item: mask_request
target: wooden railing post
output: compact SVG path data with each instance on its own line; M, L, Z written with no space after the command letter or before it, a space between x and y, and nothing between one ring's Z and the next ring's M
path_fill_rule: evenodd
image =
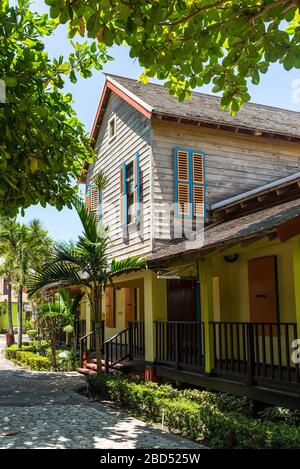
M128 332L129 340L128 338L129 344L129 360L133 360L133 324L134 323L130 322L128 324L129 329Z
M80 351L80 365L82 369L83 366L83 347L82 340L79 341Z
M248 363L247 370L247 384L249 385L253 385L257 384L255 378L255 362L254 341L254 337L253 324L249 323L246 324L247 336L247 359Z
M108 373L109 373L109 343L106 343L105 346L105 372Z
M180 363L180 324L178 321L175 325L175 353L176 369L179 369Z

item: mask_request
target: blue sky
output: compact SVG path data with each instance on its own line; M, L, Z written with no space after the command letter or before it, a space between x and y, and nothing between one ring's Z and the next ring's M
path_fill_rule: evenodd
M250 92L253 102L300 111L300 103L296 103L293 99L293 89L292 85L295 80L300 80L300 70L286 71L278 64L272 66L269 72L262 77L261 83L257 86L250 86ZM55 240L70 239L76 239L77 235L81 233L81 227L75 212L65 208L60 212L52 207L43 208L39 206L33 206L26 210L25 217L19 219L26 222L33 218L39 218ZM91 79L83 79L79 78L76 84L67 84L64 91L73 93L74 107L80 119L84 122L87 131L90 131L104 82L104 76L102 72L95 71ZM138 78L142 70L137 61L133 61L129 56L127 47L113 47L111 54L115 59L104 66L104 72ZM47 39L46 46L50 56L67 55L71 49L66 34L66 28L62 25L53 37ZM47 11L47 7L42 0L35 0L35 10L40 12ZM202 87L201 92L210 92L210 86Z

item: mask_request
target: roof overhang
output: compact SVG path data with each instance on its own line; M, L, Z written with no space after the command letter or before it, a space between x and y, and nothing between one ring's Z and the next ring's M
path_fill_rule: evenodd
M111 77L108 75L106 75L106 80L101 95L96 114L92 127L90 135L91 145L93 149L95 145L97 137L107 106L111 92L113 92L146 117L146 118L151 119L153 108L148 104L138 97L132 93ZM82 175L86 165L85 163L78 179L78 183L84 182Z
M259 210L288 200L292 200L299 197L300 191L300 171L291 175L256 188L211 205L210 209L212 218L217 219L235 218L240 215Z
M98 131L100 127L106 108L111 91L113 92L146 117L150 119L152 115L153 109L151 106L138 97L132 93L111 77L107 75L104 87L101 96L97 111L92 128L91 133L91 137L92 145L95 143L97 136Z
M287 142L296 143L300 143L300 138L292 134L269 132L257 128L253 128L242 126L238 126L234 124L229 124L222 122L195 118L159 112L154 110L152 114L152 117L157 119L163 121L184 125L184 124L199 127L214 129L220 131L224 131L236 134L243 135L253 136L257 138L264 138L280 140Z

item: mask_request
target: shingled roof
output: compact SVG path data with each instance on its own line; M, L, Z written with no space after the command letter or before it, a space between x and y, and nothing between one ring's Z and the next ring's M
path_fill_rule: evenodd
M187 119L197 121L200 125L213 124L225 129L230 127L252 131L254 130L259 136L261 133L270 136L271 134L285 136L290 140L296 140L300 139L300 113L298 112L252 103L248 103L243 106L235 116L230 116L228 112L220 109L220 97L197 92L193 92L191 98L179 103L177 96L171 96L166 88L162 85L150 83L146 85L136 80L124 77L108 74L107 80L124 91L128 91L131 98L136 97L140 104L145 104L145 108L152 111L152 116L161 118L164 116L183 121Z
M243 241L257 240L268 235L272 238L275 234L277 236L277 229L285 223L294 219L300 216L300 197L298 199L284 203L280 205L241 217L237 221L236 219L224 222L214 226L210 226L205 229L203 245L199 244L199 240L191 241L183 241L160 250L151 256L149 260L155 263L177 258L183 256L203 255L216 249L227 248Z

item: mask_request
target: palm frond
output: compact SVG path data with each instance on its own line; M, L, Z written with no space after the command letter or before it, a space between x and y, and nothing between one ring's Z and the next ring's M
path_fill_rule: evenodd
M37 272L31 278L27 285L28 293L29 297L31 297L37 292L44 289L52 284L67 285L89 285L90 279L88 278L83 278L81 274L76 267L71 264L63 263L54 263L47 266L41 271Z
M147 264L145 259L137 257L132 256L127 258L123 260L119 260L113 259L111 263L110 274L111 278L112 277L133 271L137 271L142 270L147 268Z
M75 208L83 226L84 234L89 241L92 242L96 242L97 240L97 224L98 224L93 214L90 210L87 210L83 202L79 199L75 199L73 203L74 207Z
M108 182L108 179L106 175L103 171L100 170L93 178L92 180L93 184L97 187L100 192L105 188Z

